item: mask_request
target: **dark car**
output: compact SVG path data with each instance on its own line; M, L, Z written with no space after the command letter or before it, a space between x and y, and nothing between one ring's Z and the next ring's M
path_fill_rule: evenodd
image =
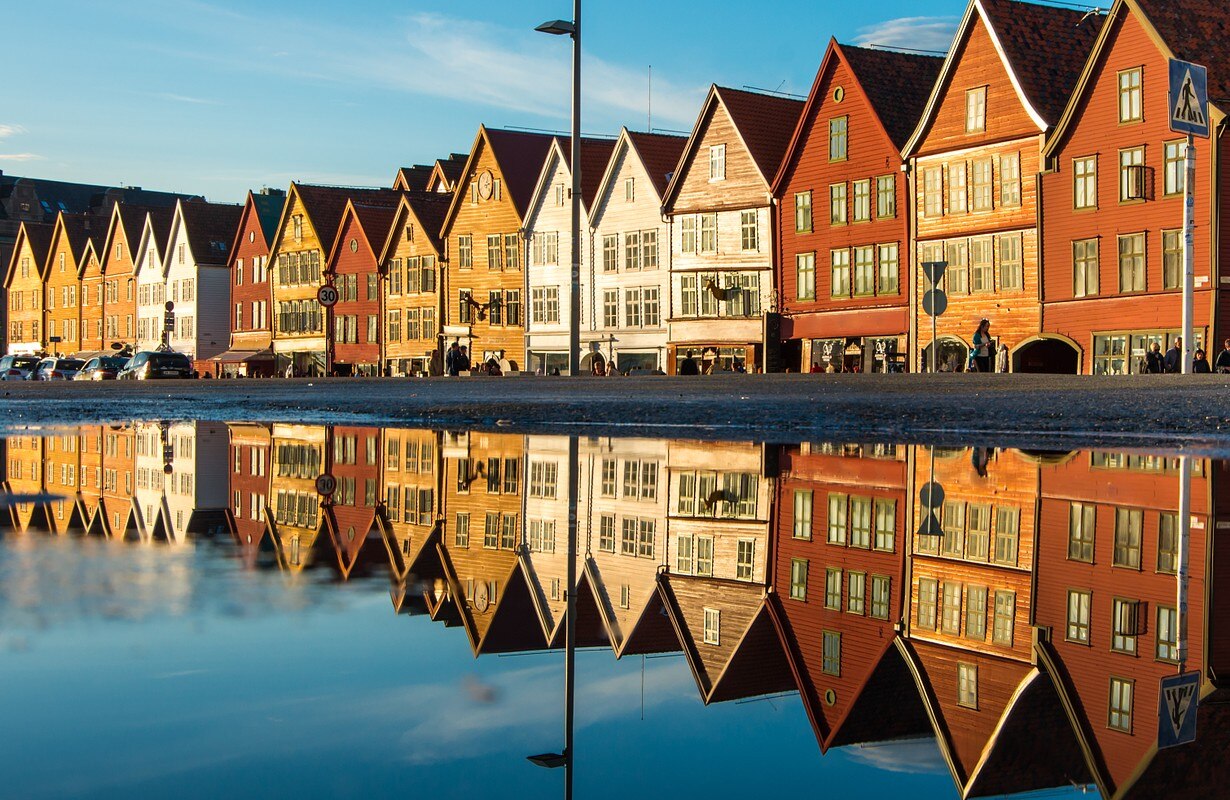
M117 380L135 380L189 378L193 376L193 366L191 361L185 354L163 351L142 351L133 356L117 374Z
M116 378L118 373L126 364L128 359L122 356L101 356L90 359L72 379L77 381L90 380L112 380Z
M37 368L39 361L38 356L26 355L7 355L0 359L0 380L4 381L15 380L26 380L31 372Z
M48 381L71 380L84 365L84 361L80 359L60 357L48 357L41 360L34 371L29 375L28 380Z

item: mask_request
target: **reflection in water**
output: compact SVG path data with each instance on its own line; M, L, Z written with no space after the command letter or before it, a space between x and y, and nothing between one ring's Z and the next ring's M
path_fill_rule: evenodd
M1157 750L1159 682L1177 672L1182 619L1175 606L1179 551L1179 459L1136 454L813 444L793 445L581 438L572 464L568 437L456 431L184 422L31 432L5 441L3 522L15 538L71 534L132 543L165 542L166 549L134 547L132 575L108 585L74 578L72 587L114 614L140 618L143 603L174 607L192 563L175 555L197 539L226 542L242 567L338 581L388 574L393 610L463 628L475 656L558 649L564 644L570 470L578 471L577 634L579 646L610 649L616 657L681 653L705 704L797 692L821 752L852 745L937 748L959 794L972 797L1091 784L1106 797L1212 793L1230 733L1223 676L1230 667L1226 619L1230 558L1216 556L1226 510L1225 464L1192 460L1187 668L1204 676L1196 744ZM17 581L2 597L11 608L38 597ZM931 480L943 488L943 500L924 508L917 490ZM466 689L481 706L493 687L472 681ZM940 535L918 535L933 512ZM876 763L876 749L862 749L859 760Z

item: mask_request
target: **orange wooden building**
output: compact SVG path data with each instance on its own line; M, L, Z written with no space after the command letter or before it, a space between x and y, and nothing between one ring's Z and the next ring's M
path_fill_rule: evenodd
M819 370L881 372L907 351L910 288L908 187L900 152L918 120L939 71L940 58L842 45L831 39L772 190L778 206L775 261L777 305L781 315L782 367L800 371Z
M5 275L4 288L7 294L8 314L8 353L26 355L40 354L45 346L43 273L49 256L54 226L24 221L19 230L12 256Z
M397 208L396 214L385 241L377 246L380 272L380 312L384 329L381 342L382 375L442 374L444 365L442 327L445 318L444 283L447 266L440 230L452 200L452 194L446 191L406 192Z
M1037 179L1045 137L1062 114L1104 18L1078 10L1006 0L971 0L919 124L902 151L911 175L915 261L912 300L914 332L913 364L928 364L932 337L930 318L922 310L922 294L928 287L917 264L944 261L949 265L942 285L949 302L946 313L938 319L938 369L956 371L965 369L972 337L981 317L990 319L992 337L1009 349L1016 370L1041 368L1028 354L1042 336L1039 261L1039 212Z

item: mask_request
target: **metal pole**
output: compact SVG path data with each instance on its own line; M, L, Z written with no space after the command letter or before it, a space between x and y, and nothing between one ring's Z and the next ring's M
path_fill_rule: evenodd
M574 0L573 34L571 152L572 180L571 215L571 253L570 320L569 324L570 336L569 374L575 376L580 374L581 352L580 335L581 321L581 296L580 285L581 253L581 170L580 137L581 63L581 0Z
M1176 558L1177 590L1176 614L1177 636L1176 634L1178 670L1180 674L1185 671L1188 649L1188 599L1189 577L1190 517L1191 483L1192 472L1191 457L1183 454L1180 458L1179 528Z
M576 628L576 604L575 591L577 583L576 556L577 551L579 472L578 439L572 435L569 439L568 462L569 480L568 553L565 622L565 746L565 799L569 800L573 797L574 747L573 742L574 722Z
M1182 327L1183 346L1182 355L1182 374L1191 374L1193 367L1194 343L1193 323L1194 291L1194 267L1195 183L1196 159L1194 137L1189 133L1187 140L1185 159L1184 205L1184 233Z
M930 351L930 371L933 375L936 371L937 361L937 316L933 313L931 317L932 337Z

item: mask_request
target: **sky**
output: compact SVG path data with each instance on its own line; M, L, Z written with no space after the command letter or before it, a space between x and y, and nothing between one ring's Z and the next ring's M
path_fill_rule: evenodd
M241 202L248 188L283 187L293 180L342 185L391 185L396 168L470 150L479 124L564 131L569 127L570 52L567 39L533 32L539 22L573 15L568 0L353 0L344 3L319 0L59 0L54 3L8 3L4 13L8 71L0 86L0 171L10 174L203 194L214 201ZM617 135L621 126L689 131L710 83L807 94L830 35L843 42L944 51L966 4L960 0L849 2L845 0L772 0L751 4L726 0L588 0L583 7L583 128L587 134Z

